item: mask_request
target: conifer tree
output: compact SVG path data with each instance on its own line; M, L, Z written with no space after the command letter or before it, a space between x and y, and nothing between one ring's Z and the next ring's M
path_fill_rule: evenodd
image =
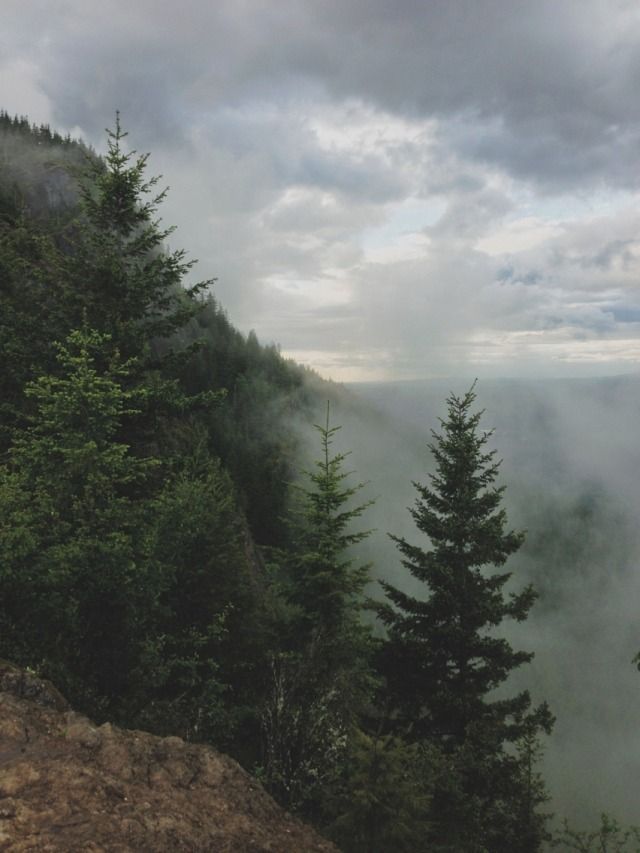
M175 228L162 228L156 216L158 207L166 197L167 190L156 191L160 176L147 178L145 174L149 155L124 150L126 136L117 113L115 130L108 130L108 149L103 159L87 156L85 168L79 174L81 215L77 223L69 267L70 279L67 292L70 327L78 327L85 319L92 327L110 335L114 347L126 358L134 357L152 360L151 342L170 338L200 309L195 297L212 282L206 280L185 288L182 281L195 262L186 260L184 251L168 251L165 244Z
M137 417L123 424L122 437L137 454L165 454L162 446L176 419L205 400L209 403L217 399L214 393L191 396L185 393L179 375L196 344L185 346L181 334L189 321L202 307L198 295L212 283L206 280L186 287L185 278L195 262L187 260L184 250L170 251L165 243L175 229L162 227L156 213L168 190L157 190L159 176L146 178L148 155L125 150L126 134L116 113L115 130L107 130L108 142L105 158L87 156L84 169L79 172L80 215L67 236L70 250L66 255L62 302L69 329L79 328L84 323L109 337L111 349L125 359L134 359L135 368L128 379L131 385L144 384L146 395Z
M357 600L369 578L369 565L356 565L348 550L367 537L371 531L352 531L351 524L371 505L371 501L355 506L349 504L365 484L346 485L351 472L343 470L347 454L341 453L332 454L332 444L341 427L330 425L330 406L327 402L325 426L314 426L320 437L321 454L311 471L306 472L310 486L299 489L302 500L290 577L291 587L291 600L300 608L302 637L310 631L329 633L346 621L352 618Z
M368 579L368 565L356 564L348 549L364 539L370 531L351 531L350 525L371 504L350 505L362 486L345 484L350 473L343 468L346 454L332 452L332 444L339 427L331 427L328 404L325 426L315 425L321 441L321 455L307 475L309 485L300 488L301 504L290 552L281 555L280 591L286 612L280 623L281 649L272 659L272 682L263 715L266 774L270 790L285 804L321 821L322 802L337 779L349 737L370 686L369 632L360 622L363 589Z
M28 384L26 394L35 404L28 429L16 433L7 463L0 470L0 615L3 655L24 664L39 666L85 709L99 715L114 698L126 691L161 589L147 554L148 507L144 499L148 480L158 462L151 458L135 458L117 437L123 416L134 414L143 392L124 389L132 364L108 355L109 343L105 336L86 327L71 334L66 342L58 346L58 370Z
M454 837L449 850L482 850L492 823L500 836L499 821L509 820L508 807L519 764L508 746L537 731L549 731L553 720L545 703L533 710L527 691L508 698L496 693L513 670L532 659L532 653L514 650L498 630L505 619L525 620L536 595L531 585L516 593L505 592L511 573L499 570L523 543L523 534L506 529L506 514L501 505L504 488L495 485L500 465L495 451L486 449L491 433L479 429L482 412L471 412L475 397L475 384L463 397L449 396L447 416L429 447L436 462L429 486L414 483L419 496L411 513L419 530L429 538L430 547L426 549L399 537L393 537L403 557L403 566L426 587L423 599L407 594L388 582L381 583L389 600L378 608L389 635L380 656L396 728L411 741L431 740L451 755L458 783L434 796L435 817L442 837ZM487 849L502 849L494 837Z

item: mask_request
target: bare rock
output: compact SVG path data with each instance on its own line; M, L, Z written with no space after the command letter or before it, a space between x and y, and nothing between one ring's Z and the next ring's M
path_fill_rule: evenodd
M15 853L38 851L144 853L267 853L336 853L336 848L309 828L282 810L236 762L206 746L187 743L176 737L159 738L143 732L122 730L107 723L98 727L72 710L53 686L0 661L0 852Z

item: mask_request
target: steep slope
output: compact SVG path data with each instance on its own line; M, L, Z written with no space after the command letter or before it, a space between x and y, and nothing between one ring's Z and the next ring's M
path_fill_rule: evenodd
M328 853L337 849L279 808L256 781L229 758L208 747L187 743L176 737L161 738L137 731L121 730L107 723L97 728L86 718L72 711L54 686L0 661L0 850L15 853L26 851L126 851L162 853L209 851L246 853L266 851L281 853Z

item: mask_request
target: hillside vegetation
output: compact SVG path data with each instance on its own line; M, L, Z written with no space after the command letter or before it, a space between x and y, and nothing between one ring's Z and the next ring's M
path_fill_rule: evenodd
M257 776L282 805L310 820L347 851L448 851L452 853L526 853L541 850L548 837L545 786L536 768L541 736L550 731L554 720L545 702L534 706L526 689L510 695L507 679L533 655L513 648L501 632L503 620L525 621L537 593L503 566L522 544L524 535L509 528L497 479L499 465L475 407L475 389L447 399L447 412L429 445L436 471L426 483L416 483L415 538L393 537L416 596L387 581L374 603L366 597L371 567L357 553L367 533L368 500L348 470L330 403L344 393L233 327L212 294L212 281L190 284L192 263L182 251L169 252L157 212L165 193L147 173L147 156L129 152L119 121L109 135L105 158L70 140L2 114L0 128L0 656L53 681L75 708L95 720L216 745ZM313 439L315 463L303 461Z

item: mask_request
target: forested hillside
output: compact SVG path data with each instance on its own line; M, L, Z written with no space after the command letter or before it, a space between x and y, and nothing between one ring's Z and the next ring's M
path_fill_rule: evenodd
M414 595L388 580L369 600L371 568L357 553L368 532L369 500L340 450L331 408L343 392L234 328L214 298L211 281L191 283L191 262L183 252L165 248L170 232L157 219L165 191L147 172L147 156L130 152L119 122L109 134L105 158L70 140L2 114L0 134L0 656L52 680L76 708L98 720L215 744L256 774L283 805L312 821L346 851L430 851L512 853L541 850L548 836L545 787L536 767L542 737L554 724L547 703L533 704L527 690L509 691L508 677L531 660L532 652L513 648L503 633L504 620L526 621L537 591L512 576L507 560L522 546L523 534L511 529L502 503L499 463L477 409L475 389L448 398L446 415L428 440L436 471L426 482L415 482L414 535L393 537ZM314 463L305 462L312 441Z

